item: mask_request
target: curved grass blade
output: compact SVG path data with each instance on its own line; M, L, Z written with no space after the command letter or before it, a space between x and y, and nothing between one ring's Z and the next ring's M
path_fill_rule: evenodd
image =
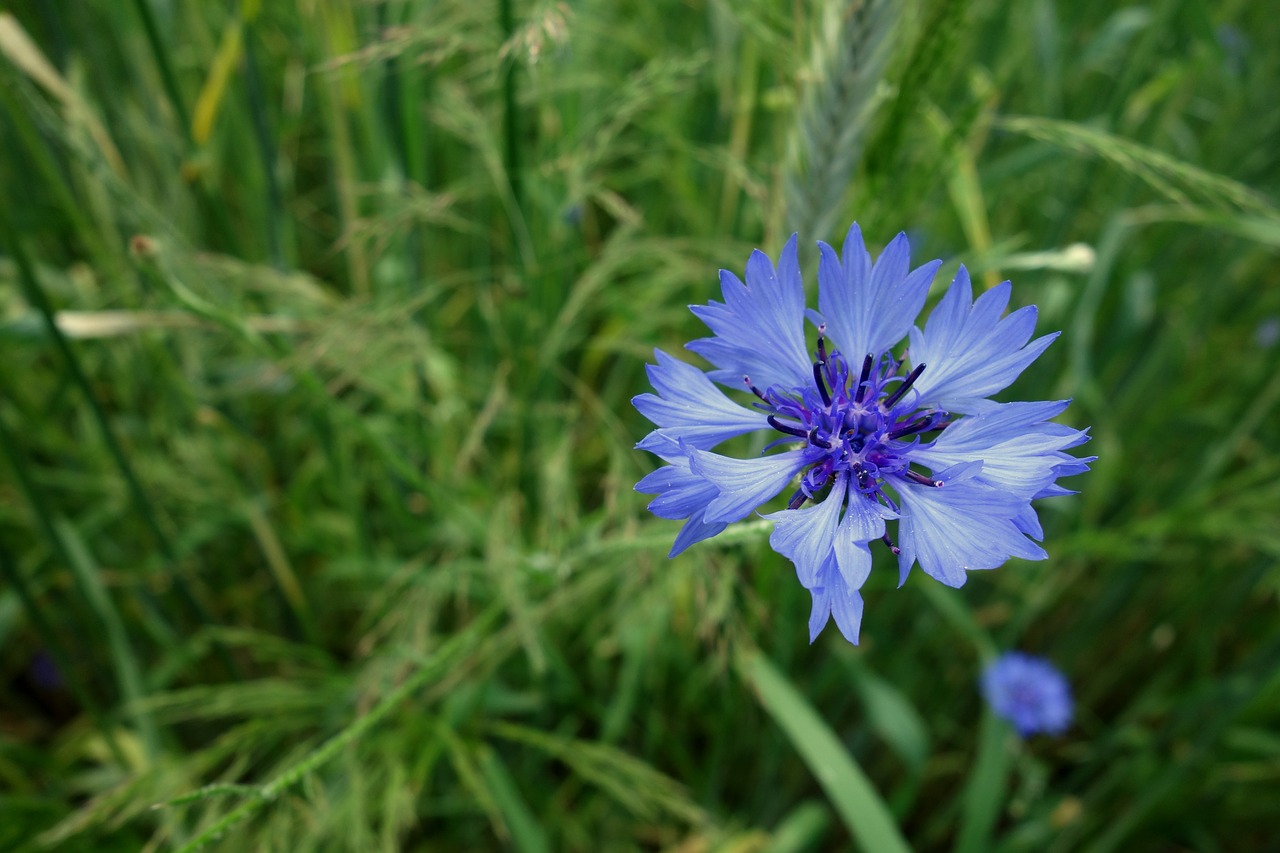
M764 655L753 649L738 650L735 656L735 667L740 675L753 689L762 706L783 730L822 787L859 847L873 853L908 853L911 849L897 827L888 806L841 742L809 703Z

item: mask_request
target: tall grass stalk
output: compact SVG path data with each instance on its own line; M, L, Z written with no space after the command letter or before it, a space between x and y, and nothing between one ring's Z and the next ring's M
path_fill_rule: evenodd
M787 144L787 165L784 175L785 229L831 240L838 221L847 217L844 205L850 193L851 183L862 160L864 141L877 110L889 95L884 72L896 45L895 34L904 4L885 0L835 0L819 4L811 52L803 82L801 106Z

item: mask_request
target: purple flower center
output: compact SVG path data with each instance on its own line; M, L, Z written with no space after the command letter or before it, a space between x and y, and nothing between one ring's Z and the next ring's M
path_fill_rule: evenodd
M948 424L948 412L920 407L911 387L926 368L922 363L904 375L905 364L887 351L878 358L867 353L856 374L840 351L827 351L823 335L826 327L820 327L812 383L785 389L775 385L762 392L744 377L747 386L762 401L755 406L769 412L768 423L785 436L769 445L804 441L808 466L788 506L795 510L819 490L836 474L848 473L848 482L873 501L881 499L896 509L896 503L881 489L886 479L894 477L937 488L943 484L909 468L910 453L921 444L921 434L944 429Z

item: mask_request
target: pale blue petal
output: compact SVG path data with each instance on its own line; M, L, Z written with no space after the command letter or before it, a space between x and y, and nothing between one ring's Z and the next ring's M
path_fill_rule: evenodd
M924 486L901 480L895 483L901 502L901 517L899 525L900 575L903 580L916 560L926 573L951 587L964 585L967 571L995 568L1014 556L1026 559L1043 559L1048 556L1039 546L1027 539L1014 521L1028 500L985 484L978 478L981 471L978 463L967 463L936 475L945 484L941 487Z
M929 288L940 262L935 260L909 273L909 245L906 235L901 233L885 248L873 267L859 228L856 223L849 230L840 260L829 245L819 242L819 310L827 325L827 333L840 351L855 365L867 353L878 355L901 341L907 334L924 304Z
M716 486L692 471L687 458L674 458L669 460L670 464L648 474L636 484L635 489L642 493L659 495L648 506L649 510L659 517L673 520L688 518L700 512L720 494Z
M691 306L691 310L710 328L714 336L693 341L686 346L719 368L710 374L712 379L732 387L741 387L743 377L748 375L757 387L766 388L776 384L788 389L811 381L811 358L807 351L804 335L804 293L797 256L797 236L793 235L781 252L776 270L766 254L756 250L747 263L745 284L729 271L721 271L723 303Z
M979 480L1029 500L1065 473L1064 469L1081 467L1074 458L1060 452L1081 443L1084 432L1063 425L1044 422L1065 409L1068 401L997 403L979 415L962 418L944 430L934 442L912 452L912 459L938 471L964 462L981 461L983 465Z
M692 471L687 456L674 454L683 452L676 444L668 442L658 451L669 463L641 479L635 487L638 492L658 495L647 508L659 517L674 520L687 518L668 556L674 557L693 544L717 535L728 525L724 522L706 522L705 517L706 508L719 494L717 487Z
M819 504L798 509L786 509L763 516L776 523L769 540L773 549L793 562L802 585L808 589L820 584L820 572L831 556L846 490L844 476L836 478L828 495Z
M850 492L847 511L836 534L834 550L840 576L849 589L856 590L861 588L871 571L872 559L868 543L883 536L885 531L885 520L898 517L891 510L873 501L854 489Z
M845 638L854 645L858 644L863 607L863 599L858 591L850 589L845 583L832 558L823 568L821 574L824 581L823 585L810 590L812 597L812 607L809 622L810 642L813 643L829 621L830 617L834 615L838 629Z
M778 494L808 461L802 451L794 451L769 456L744 459L735 459L691 447L687 448L693 472L715 486L720 494L708 506L705 518L710 522L732 522L742 518Z
M1019 511L1013 520L1018 529L1023 533L1038 541L1043 540L1044 536L1043 530L1034 507L1031 503L1026 503Z
M968 272L962 265L947 293L931 314L923 331L914 327L910 334L910 354L913 365L925 364L926 368L915 384L921 406L930 406L953 412L964 413L982 411L992 405L985 398L1004 389L1057 337L1057 332L1027 343L1035 326L1036 310L1030 306L1020 309L1001 319L1011 289L1008 282L1001 283L974 301Z
M812 601L811 613L808 624L811 644L813 643L829 621L831 612L831 592L829 587L816 587L810 590Z
M673 558L695 543L713 537L728 527L726 522L707 523L703 520L704 512L700 510L691 516L681 528L669 553L669 558Z
M832 614L841 633L847 641L854 645L858 645L864 603L859 591L851 590L838 580L830 589L830 604Z
M667 441L681 441L700 449L709 449L729 438L749 432L769 428L764 412L745 408L729 399L702 371L659 350L654 351L659 364L646 366L650 380L658 394L641 394L631 400L643 415L659 427L638 444L638 448L657 452Z

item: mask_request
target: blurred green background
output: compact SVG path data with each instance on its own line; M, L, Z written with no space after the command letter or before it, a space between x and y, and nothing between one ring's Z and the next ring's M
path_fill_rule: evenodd
M0 13L0 850L570 850L701 851L932 850L1273 850L1280 789L1280 263L1280 98L1280 17L1265 3L724 0L384 0L24 2ZM876 250L905 228L917 262L944 257L939 289L962 259L986 285L1012 277L1015 303L1040 305L1040 330L1064 333L1004 399L1076 398L1065 419L1093 429L1094 471L1069 483L1082 494L1043 505L1048 562L1009 564L949 591L917 571L902 590L883 550L867 589L861 647L831 630L807 645L808 595L755 522L666 560L678 524L652 518L631 486L658 463L631 448L649 427L630 406L655 345L672 352L703 331L685 305L718 297L717 268L742 269L751 248L839 240L855 218ZM984 712L975 685L983 659L1010 647L1049 656L1073 681L1078 721L1063 738L1020 741Z

